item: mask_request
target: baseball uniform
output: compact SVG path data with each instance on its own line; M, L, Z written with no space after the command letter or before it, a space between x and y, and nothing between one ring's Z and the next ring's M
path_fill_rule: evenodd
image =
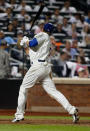
M61 104L64 108L66 110L70 113L68 114L74 114L74 112L76 108L70 104L63 94L57 90L52 80L49 75L51 71L51 66L48 62L48 58L50 50L51 42L50 44L50 39L48 34L44 32L42 32L34 36L34 38L31 42L31 44L33 40L35 44L35 42L38 43L33 45L35 46L30 47L29 54L31 63L31 67L30 68L26 74L20 87L19 95L18 99L18 103L17 112L15 114L15 118L19 120L24 118L24 114L25 106L27 95L28 88L30 88L34 86L37 81L40 81L42 84L42 86L47 93L53 98Z

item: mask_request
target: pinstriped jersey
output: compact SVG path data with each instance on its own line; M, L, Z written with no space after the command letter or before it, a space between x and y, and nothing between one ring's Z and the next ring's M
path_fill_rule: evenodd
M50 48L51 44L49 35L48 34L44 32L40 32L40 33L34 36L34 38L36 38L38 42L38 45L34 47L31 47L29 52L30 60L32 61L40 59L41 60L47 60L50 52Z

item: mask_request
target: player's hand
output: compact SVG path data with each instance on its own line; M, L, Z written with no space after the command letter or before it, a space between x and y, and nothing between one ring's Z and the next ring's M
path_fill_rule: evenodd
M20 43L21 46L24 46L26 43L26 46L28 41L29 43L29 38L25 36L24 36Z

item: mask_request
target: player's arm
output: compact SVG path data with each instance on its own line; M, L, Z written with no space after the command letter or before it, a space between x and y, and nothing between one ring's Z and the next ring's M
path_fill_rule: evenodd
M39 44L38 43L38 42L36 38L34 38L31 40L29 40L29 38L25 36L24 36L20 43L20 45L24 47L25 48L29 47L33 47Z
M28 56L29 54L29 50L31 50L27 47L26 49L25 47L25 51Z
M20 45L26 47L34 47L38 45L39 44L43 43L44 42L46 38L45 37L41 37L37 38L39 37L35 38L31 39L33 40L29 40L28 37L24 36L22 40L21 41Z
M48 36L46 35L38 34L40 35L36 35L33 39L28 42L30 43L26 43L30 46L28 47L35 47L35 46L43 44L44 41L47 40Z

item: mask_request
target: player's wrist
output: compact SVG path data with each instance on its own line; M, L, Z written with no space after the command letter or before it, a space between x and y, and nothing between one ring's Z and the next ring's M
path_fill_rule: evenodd
M30 40L26 41L27 46L29 46L29 41Z

